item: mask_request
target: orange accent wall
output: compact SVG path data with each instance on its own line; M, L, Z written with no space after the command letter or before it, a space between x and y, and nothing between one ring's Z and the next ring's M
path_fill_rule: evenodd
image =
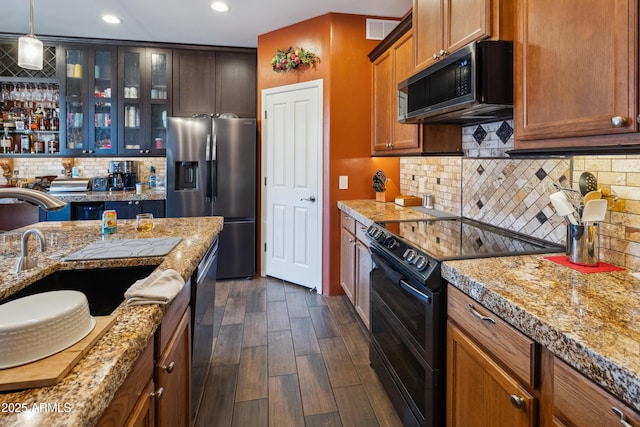
M379 169L383 169L386 175L399 183L399 158L371 158L371 64L367 55L380 42L366 39L366 16L330 13L259 36L257 53L258 63L257 81L258 85L258 127L260 133L262 119L261 90L323 78L324 97L323 154L323 218L322 229L323 243L322 288L324 294L333 295L344 294L340 285L340 217L336 202L340 200L376 198L372 186L372 175ZM287 73L277 73L272 70L270 62L277 49L286 49L291 46L302 47L320 56L320 63L314 68L297 69ZM340 175L349 176L349 187L346 191L337 189Z

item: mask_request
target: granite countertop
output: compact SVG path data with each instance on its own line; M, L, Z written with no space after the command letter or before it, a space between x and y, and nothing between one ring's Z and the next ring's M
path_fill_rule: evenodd
M516 328L640 412L640 281L627 270L607 273L582 273L549 261L542 255L519 256L447 261L442 266L443 278L472 298L479 302ZM372 200L340 201L338 207L366 226L373 221L419 219L416 215L420 213L410 208L403 208L392 203L378 203Z
M181 242L165 257L100 260L73 262L62 262L61 258L93 242L103 239L121 239L142 237L134 230L134 220L119 220L116 234L102 236L99 221L42 222L0 235L3 251L0 255L0 300L57 270L105 268L144 265L159 265L152 275L156 275L167 269L174 269L187 281L223 226L223 217L197 217L156 219L153 231L143 237L182 236ZM116 318L116 322L60 383L54 386L30 389L16 392L0 393L0 426L77 426L94 425L109 404L118 388L124 381L128 373L159 325L168 307L160 305L127 306L123 303L112 313ZM19 246L19 232L29 228L36 228L43 232L50 245L44 253L35 252L36 244L31 240L32 255L38 257L38 268L16 275L15 268ZM47 403L50 409L46 411L17 412L16 408L34 408Z
M373 222L384 221L415 220L420 220L437 219L438 217L421 212L411 207L403 207L391 202L384 203L373 200L351 200L347 201L338 201L338 208L352 217L365 226L370 226Z
M113 201L159 200L166 200L166 190L163 188L157 188L152 190L146 189L139 195L134 191L99 191L77 192L54 192L48 194L61 199L67 202L90 202ZM6 204L27 203L17 199L0 199L0 204Z

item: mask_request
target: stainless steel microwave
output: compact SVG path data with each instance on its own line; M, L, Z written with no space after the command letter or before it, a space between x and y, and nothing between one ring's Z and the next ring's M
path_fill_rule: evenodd
M513 118L513 43L509 41L478 41L466 46L398 84L398 120L402 123L430 123L471 125L509 119Z

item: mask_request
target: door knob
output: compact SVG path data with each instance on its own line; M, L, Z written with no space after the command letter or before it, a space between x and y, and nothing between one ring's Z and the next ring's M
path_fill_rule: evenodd
M313 196L311 196L307 198L301 198L300 201L304 201L315 202L316 200L317 199Z

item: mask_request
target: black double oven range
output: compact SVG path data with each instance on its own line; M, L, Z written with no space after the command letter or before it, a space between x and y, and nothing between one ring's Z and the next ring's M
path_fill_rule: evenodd
M564 250L561 246L508 231L465 218L453 217L423 220L379 222L370 226L366 233L371 241L371 253L373 268L371 272L370 319L371 338L370 361L405 426L441 426L445 424L446 340L446 286L441 276L441 262L449 260L555 252Z

